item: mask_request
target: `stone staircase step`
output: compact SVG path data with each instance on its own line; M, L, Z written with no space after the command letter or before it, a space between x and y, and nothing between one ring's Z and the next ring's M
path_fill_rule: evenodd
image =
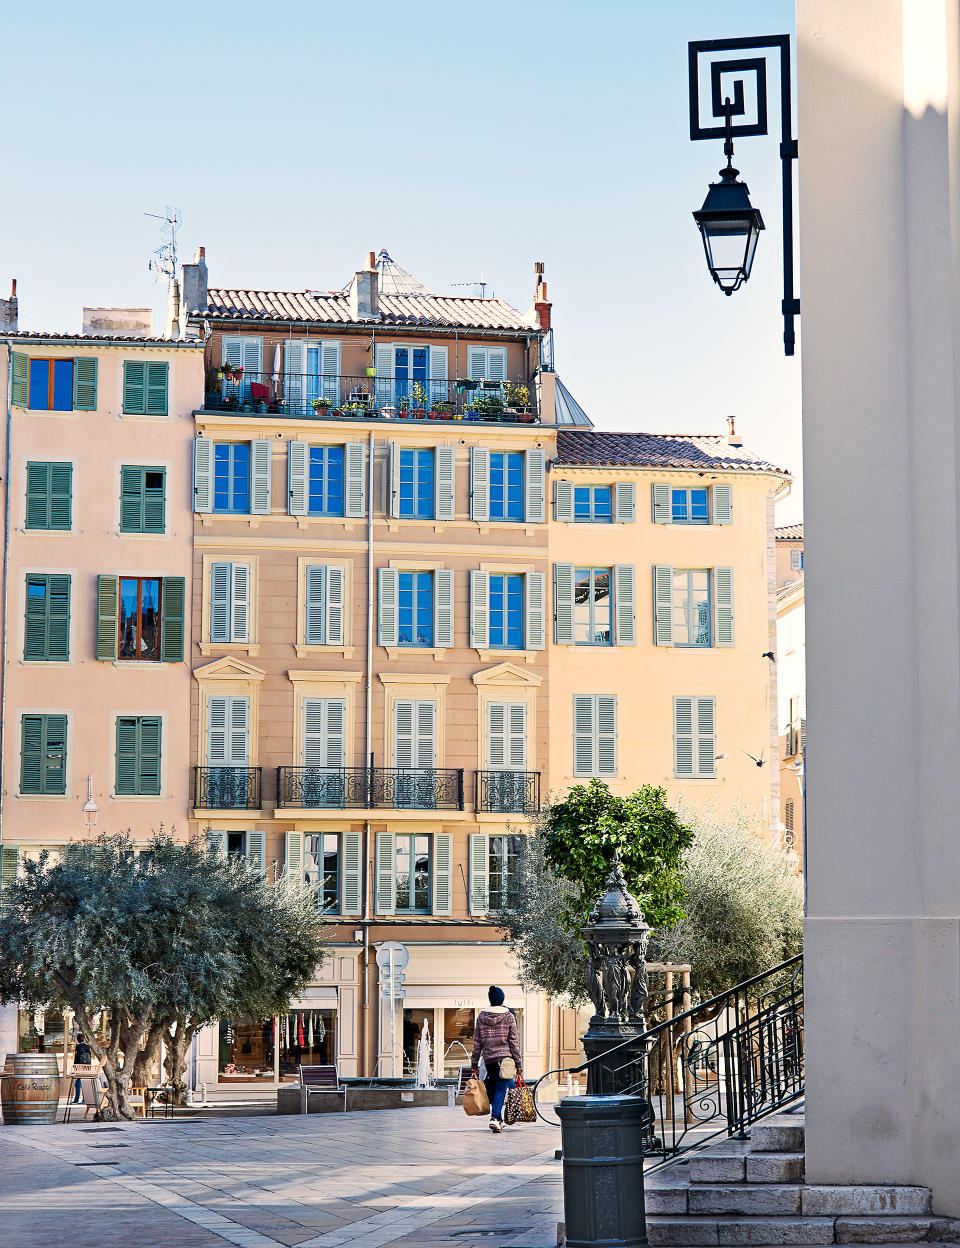
M866 1215L923 1215L929 1213L931 1205L930 1191L924 1187L885 1185L823 1185L809 1184L802 1187L801 1211L806 1215L840 1217Z
M745 1178L745 1168L746 1154L727 1154L719 1152L713 1153L708 1152L691 1158L688 1169L690 1182L711 1184L742 1183Z
M788 1123L780 1120L753 1123L751 1130L751 1152L804 1152L805 1135L803 1123Z
M761 1152L745 1156L745 1178L747 1183L802 1183L804 1177L805 1157L803 1152Z
M800 1246L833 1244L835 1219L831 1218L772 1217L758 1218L693 1216L679 1217L647 1215L647 1235L651 1248L712 1248L743 1245Z
M709 1214L784 1215L801 1213L801 1186L767 1184L753 1185L739 1184L716 1186L702 1185L690 1186L688 1194L688 1211L692 1214ZM856 1213L855 1209L844 1212Z
M930 1218L917 1217L877 1216L879 1217L837 1218L835 1226L835 1236L837 1244L867 1244L871 1245L916 1242L924 1241L931 1232L932 1222Z

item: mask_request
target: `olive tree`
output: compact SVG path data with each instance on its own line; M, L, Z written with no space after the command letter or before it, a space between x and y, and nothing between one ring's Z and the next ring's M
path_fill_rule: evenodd
M137 853L127 836L103 836L94 842L70 843L57 863L45 856L25 863L21 878L4 889L0 911L0 1001L70 1008L107 1081L107 1117L131 1118L130 1088L147 1083L144 1070L165 1041L167 1075L181 1090L187 1050L195 1030L221 1017L245 1014L263 1017L285 1010L290 999L311 979L323 956L324 929L313 898L304 890L270 884L243 864L210 854L198 840L180 845L165 837L154 838L146 852ZM104 1041L94 1022L99 1014L107 1020Z

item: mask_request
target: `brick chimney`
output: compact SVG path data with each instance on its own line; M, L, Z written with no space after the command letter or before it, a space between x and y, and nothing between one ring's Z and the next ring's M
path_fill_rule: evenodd
M11 281L10 297L6 300L0 300L0 332L9 333L16 333L18 329L18 314L17 281L14 277Z
M537 283L534 304L534 309L539 326L543 330L551 330L551 317L552 303L548 300L547 291L547 286L544 276L544 263L538 260L535 264L535 271L537 278Z
M735 416L727 416L727 442L730 446L739 447L743 445L741 437L735 431Z
M379 314L379 275L376 265L375 253L371 250L368 254L365 268L356 272L348 292L350 313L350 320L359 321L378 319Z

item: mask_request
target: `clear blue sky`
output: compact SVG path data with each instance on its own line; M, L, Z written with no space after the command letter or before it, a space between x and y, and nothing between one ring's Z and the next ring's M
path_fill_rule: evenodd
M753 138L737 144L736 162L767 222L750 283L728 300L710 282L692 217L721 163L720 143L689 142L685 45L689 39L794 32L793 0L495 0L467 8L439 0L350 4L319 0L158 5L55 2L7 7L0 21L7 56L7 122L0 144L7 176L0 235L0 289L13 274L19 279L22 328L79 329L81 305L163 305L146 263L159 240L158 223L142 215L173 203L183 212L182 259L205 243L212 285L339 289L370 250L381 247L438 293L483 275L499 295L525 310L532 300L534 260L543 259L555 312L558 371L599 428L686 432L725 431L724 416L733 413L749 447L800 473L799 360L782 356L778 140ZM800 518L799 484L777 518L782 524Z

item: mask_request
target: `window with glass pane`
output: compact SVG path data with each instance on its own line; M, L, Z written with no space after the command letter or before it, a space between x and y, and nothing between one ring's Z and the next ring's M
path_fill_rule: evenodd
M611 569L577 568L575 572L574 595L574 639L576 644L591 645L608 645L612 643Z
M673 624L673 644L677 646L710 647L711 640L710 571L705 569L690 570L674 569L673 576L672 608Z
M243 861L246 853L245 831L231 832L226 832L226 852L229 859L236 861Z
M29 362L29 408L35 410L73 411L73 379L74 361L70 359L46 360L32 358Z
M430 835L397 834L396 839L396 912L428 913L430 906Z
M250 445L246 443L233 443L217 442L214 446L213 512L249 515L250 507Z
M428 351L426 347L408 347L396 346L394 350L394 372L397 400L408 402L412 406L425 406L426 384L428 373Z
M120 577L118 659L155 660L160 659L161 582L159 578L144 578Z
M317 889L317 905L322 913L339 913L339 833L324 833L304 836L304 869L306 882Z
M524 455L519 452L506 453L491 452L489 456L489 515L492 520L497 519L523 521L524 471Z
M309 454L308 505L309 514L342 517L344 513L344 447L311 447Z
M433 573L428 571L415 572L400 572L398 578L398 645L433 646L434 600Z
M489 578L489 648L524 648L524 575L491 574Z
M491 911L500 911L515 908L518 903L522 882L523 856L523 838L515 835L493 835L489 837L488 866L489 906Z
M399 454L399 515L404 518L434 519L434 452L429 449L400 449Z
M613 522L613 492L611 486L579 486L574 488L574 519L578 522Z
M691 523L704 524L709 523L709 510L708 489L672 489L671 494L671 514L673 523Z

